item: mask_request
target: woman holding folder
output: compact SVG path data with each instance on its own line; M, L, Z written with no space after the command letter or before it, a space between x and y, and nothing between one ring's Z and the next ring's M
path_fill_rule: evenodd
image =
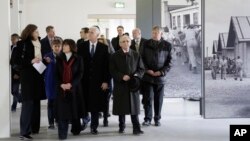
M19 67L16 67L19 72L20 70L20 76L22 100L22 104L20 120L20 140L27 139L32 139L31 134L38 134L40 127L40 100L46 99L45 92L44 81L43 76L32 66L36 63L40 63L42 61L41 46L39 37L39 33L36 25L30 24L25 27L25 28L22 32L21 36L21 40L17 44L17 54L14 59L14 63Z

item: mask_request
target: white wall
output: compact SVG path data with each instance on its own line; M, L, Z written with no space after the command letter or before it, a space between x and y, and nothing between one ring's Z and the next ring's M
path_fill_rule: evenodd
M9 137L10 135L10 104L9 100L10 96L9 73L9 52L10 48L9 45L10 25L10 11L9 0L1 0L0 3L0 10L1 8L0 17L1 20L0 25L0 38L1 40L0 45L1 49L0 56L1 56L0 63L0 108L1 115L0 120L1 129L0 127L0 138Z
M88 14L136 14L136 0L24 0L23 5L19 7L22 9L22 28L24 28L27 24L31 23L36 24L39 28L40 33L41 37L45 37L45 29L47 25L54 25L57 35L63 38L71 38L75 39L75 40L79 38L79 32L81 28L88 25L87 21L88 19ZM120 1L125 2L125 8L118 9L114 8L114 1Z
M19 13L19 9L20 1L18 0L13 0L13 6L10 10L11 20L10 25L11 23L11 35L12 33L16 33L20 34L21 30L20 32L20 24Z

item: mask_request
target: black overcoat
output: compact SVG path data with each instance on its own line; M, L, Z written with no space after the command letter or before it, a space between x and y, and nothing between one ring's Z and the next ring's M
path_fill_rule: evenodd
M59 119L66 120L82 118L85 112L85 106L82 91L81 83L80 83L83 73L83 62L81 57L74 53L71 57L70 60L74 58L74 62L71 67L72 71L72 83L71 81L72 88L70 92L66 93L64 93L63 89L59 86L64 83L62 82L64 68L63 65L63 61L66 61L66 57L64 53L61 54L61 55L56 58L56 75L55 73L56 81L56 87L57 91L55 103L56 118Z
M85 41L79 46L78 51L78 55L82 56L84 64L84 72L82 82L83 93L86 100L87 111L90 112L97 112L104 111L105 109L106 101L108 94L108 90L104 91L101 88L102 83L109 83L110 79L109 68L108 69L109 61L109 57L108 48L106 45L99 42L97 43L94 56L92 57L91 58L90 51L90 45L89 41Z
M119 50L111 56L110 65L110 72L114 80L113 101L113 114L116 115L138 115L140 112L140 105L139 92L131 92L129 88L128 81L126 83L123 79L123 75L129 75L131 78L135 76L141 78L144 72L144 69L142 61L139 54L135 51L131 49L129 50L128 54L125 54L121 48L120 50Z
M20 75L21 90L22 98L23 101L34 100L41 100L46 99L45 88L45 84L43 75L38 73L33 66L31 62L35 57L34 54L34 46L32 43L31 39L28 39L24 41L19 41L17 44L16 50L16 54L14 58L14 62L13 63L18 65L21 66Z

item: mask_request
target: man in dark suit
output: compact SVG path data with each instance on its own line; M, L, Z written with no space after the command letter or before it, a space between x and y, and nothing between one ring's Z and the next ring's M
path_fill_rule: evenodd
M118 26L117 28L118 36L113 38L112 38L111 42L113 47L116 53L116 51L117 51L121 48L119 44L119 40L122 35L123 37L124 31L124 27L122 26Z
M164 86L166 82L166 76L170 68L171 62L171 44L168 42L162 39L163 28L156 26L152 28L152 39L148 40L144 42L144 48L142 54L142 58L145 68L145 73L142 79L143 83L144 81L143 88L143 103L145 112L145 116L143 124L145 126L149 126L151 123L153 113L152 112L152 102L154 99L154 116L155 126L160 126L161 112L161 110L163 102L164 90Z
M16 111L17 103L17 102L21 102L21 94L19 93L20 79L20 72L14 69L13 59L16 55L16 51L17 43L19 40L19 35L17 34L12 34L11 37L11 43L12 41L11 50L11 57L10 61L11 67L11 92L13 96L13 102L11 106L11 111L14 112Z
M143 43L147 40L141 37L141 30L139 28L135 28L132 32L133 36L133 40L132 41L131 46L130 48L134 50L140 54L141 55L143 48Z
M109 62L109 58L108 47L104 44L101 43L97 41L100 31L97 27L91 27L89 30L89 41L84 41L78 49L78 54L83 57L84 67L84 73L82 81L83 93L86 100L87 111L91 113L91 133L95 135L98 134L97 128L99 124L99 112L104 112L105 108L106 97L108 96L108 82L110 81L109 68L108 69Z
M89 28L87 27L83 27L85 28L82 28L80 32L80 36L81 38L77 40L77 48L79 48L79 47L83 42L88 40L88 36Z
M55 32L54 27L50 25L51 26L47 26L46 29L47 36L40 41L41 43L41 47L42 57L44 57L44 55L52 51L51 45L53 40L56 38L62 40L62 38L57 36L55 36Z

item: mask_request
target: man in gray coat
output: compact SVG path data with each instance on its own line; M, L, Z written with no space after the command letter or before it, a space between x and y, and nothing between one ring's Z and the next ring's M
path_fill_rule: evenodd
M140 103L139 94L138 92L139 88L138 83L140 82L139 78L141 78L143 74L144 68L139 54L135 51L131 49L130 50L131 40L128 36L124 35L119 40L119 45L123 48L119 50L112 55L110 62L110 72L114 80L113 101L113 114L115 115L119 115L119 133L124 133L125 125L125 115L131 115L131 119L133 126L133 134L138 135L144 133L141 130L138 116L140 112Z

